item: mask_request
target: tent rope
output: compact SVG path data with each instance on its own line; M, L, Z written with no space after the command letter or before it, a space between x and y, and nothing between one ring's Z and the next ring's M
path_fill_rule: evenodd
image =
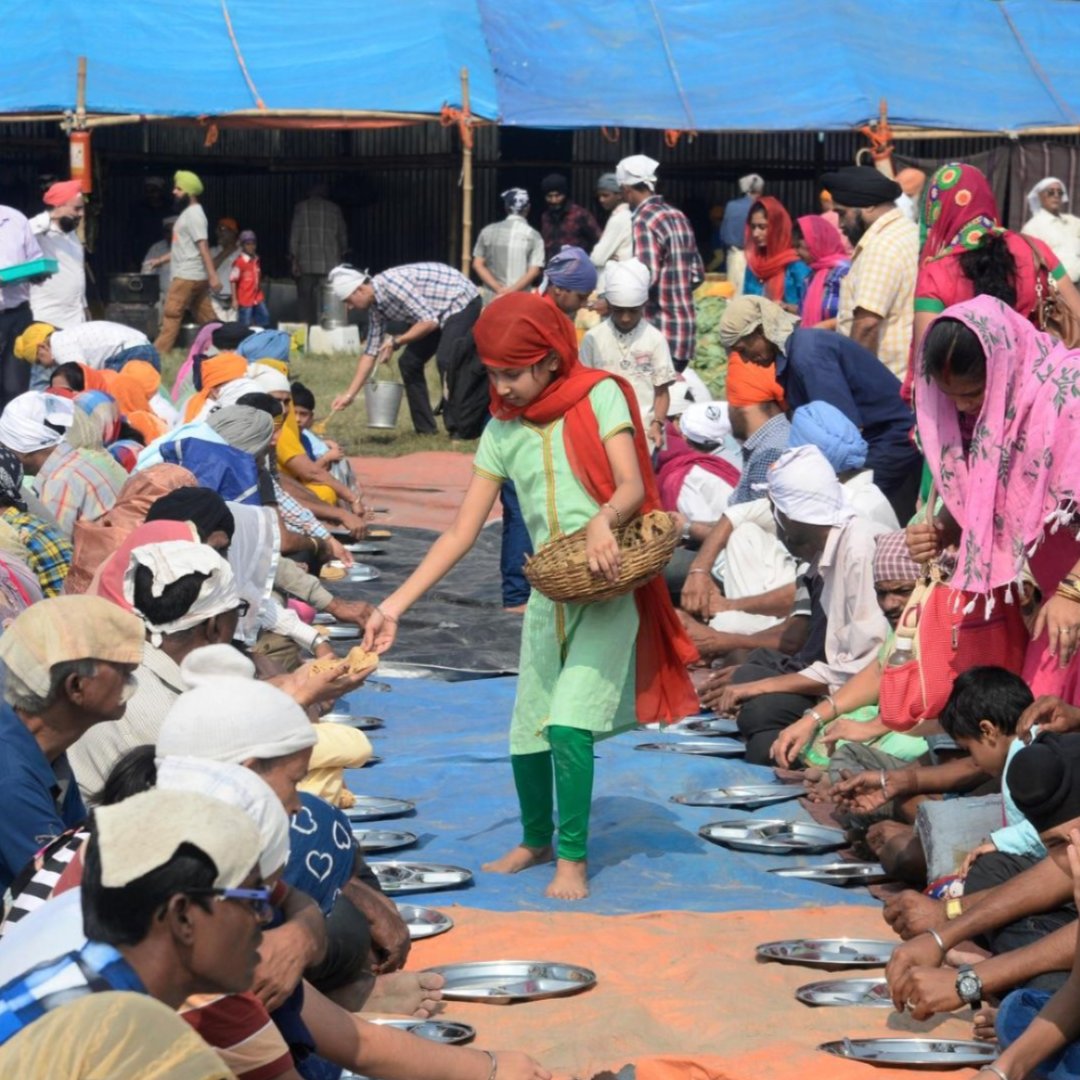
M656 0L648 0L659 31L666 58L681 101L689 123L689 128L696 131L697 127L690 104L679 73L668 39L665 27L657 7Z
M1080 123L1080 117L1058 93L1047 74L1031 51L1011 17L1004 2L998 6L1009 28L1021 49L1033 72L1042 84L1063 115L1073 123Z
M265 103L258 91L249 72L237 39L227 5L226 0L221 0L221 7L227 30L241 71L257 108L266 109Z

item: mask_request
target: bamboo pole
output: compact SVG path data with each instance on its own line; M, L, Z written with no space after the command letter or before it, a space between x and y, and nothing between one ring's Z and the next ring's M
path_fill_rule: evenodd
M78 56L75 125L77 130L85 130L86 116L86 96L87 60L85 56Z
M462 107L464 115L464 125L462 129L463 154L462 173L462 232L461 271L467 278L470 274L473 222L473 153L471 129L471 116L469 92L469 70L464 66L461 70L462 100Z

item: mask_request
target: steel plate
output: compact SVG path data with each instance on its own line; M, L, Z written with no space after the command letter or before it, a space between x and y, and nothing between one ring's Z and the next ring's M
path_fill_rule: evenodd
M361 631L359 627L354 624L344 623L342 624L325 625L319 628L319 631L322 636L330 640L352 640L361 636Z
M548 961L518 961L503 960L497 961L446 965L427 969L443 975L446 981L442 991L444 999L474 1001L498 1004L563 996L578 993L595 985L597 976L585 967Z
M719 845L739 850L776 854L817 854L836 850L848 843L843 830L818 824L814 822L776 819L741 819L707 824L699 829L700 836Z
M385 549L378 544L361 541L344 544L345 550L352 554L356 555L377 556L385 554Z
M374 567L367 564L358 563L354 563L353 567L347 568L346 576L343 580L354 582L363 582L375 580L381 577L381 571Z
M312 625L317 626L324 626L337 625L337 618L328 612L318 612L313 616Z
M447 1044L461 1044L469 1042L475 1038L475 1029L467 1024L439 1019L426 1020L398 1018L374 1018L370 1022L376 1024L395 1028L430 1041Z
M369 867L376 875L383 891L387 893L422 892L454 888L469 884L473 877L472 872L465 868L450 865L421 862L409 862L389 861L385 862L369 862Z
M1000 1052L996 1043L942 1039L898 1038L845 1039L821 1044L818 1049L836 1056L884 1067L929 1068L927 1069L978 1067L994 1061Z
M814 867L774 868L767 871L776 876L801 879L842 886L878 884L892 880L881 865L876 863L838 862Z
M804 788L800 785L768 784L736 785L726 787L693 791L673 796L671 801L685 805L752 809L799 798L804 794Z
M675 730L698 736L713 737L721 736L736 737L740 735L736 719L728 717L709 716L711 717L687 718L667 730Z
M353 835L358 841L361 851L365 853L375 853L401 849L415 844L418 839L414 833L402 831L353 829Z
M343 811L351 822L360 822L401 816L415 811L415 803L411 801L388 797L368 796L355 796L355 805Z
M424 939L442 934L452 929L454 924L452 919L437 909L399 902L395 904L401 917L407 925L411 940Z
M384 721L380 718L372 716L354 716L348 713L340 712L327 713L319 719L321 723L334 723L364 731L375 730L383 727Z
M379 764L384 759L379 755L374 754L367 759L361 767L367 767Z
M813 1006L862 1006L882 1008L893 1008L892 1000L889 994L887 981L880 977L864 977L819 981L804 985L796 990L796 998L802 1003Z
M850 938L833 938L829 939L793 939L770 942L758 946L756 951L759 958L802 966L832 970L851 968L866 968L885 967L899 942Z
M644 751L658 751L690 755L724 757L744 757L746 749L744 744L727 740L708 739L707 740L684 741L661 743L642 743L635 746L635 750Z

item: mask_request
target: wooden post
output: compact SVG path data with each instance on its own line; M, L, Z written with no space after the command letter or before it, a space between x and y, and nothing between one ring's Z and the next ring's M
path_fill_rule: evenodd
M461 271L466 277L470 276L473 222L473 142L470 124L471 116L469 94L469 73L467 67L463 67L461 71L463 123L462 128L463 155L462 178L462 232Z
M86 112L86 95L87 61L85 56L78 57L77 80L76 111L76 130L85 130Z

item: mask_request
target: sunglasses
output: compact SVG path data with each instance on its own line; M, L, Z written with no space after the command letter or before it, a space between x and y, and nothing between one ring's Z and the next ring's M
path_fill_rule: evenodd
M1047 188L1049 189L1044 189L1043 193L1051 196L1055 195L1060 196L1064 195L1064 190L1061 188Z
M273 916L274 910L270 902L271 888L265 886L254 888L209 888L186 890L189 896L206 896L218 901L232 901L246 905L259 922L268 922Z

